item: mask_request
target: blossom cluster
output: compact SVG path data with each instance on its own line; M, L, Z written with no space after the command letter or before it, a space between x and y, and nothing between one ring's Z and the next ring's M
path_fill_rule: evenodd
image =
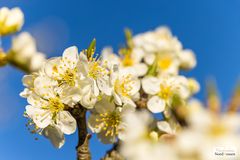
M149 113L142 111L128 114L124 120L128 125L125 131L127 136L127 141L124 142L120 150L122 155L126 158L132 160L143 160L147 159L156 160L160 157L169 160L193 160L224 159L231 159L236 160L240 158L239 150L240 144L240 136L239 132L240 128L239 121L240 115L237 113L216 113L209 110L200 102L194 99L189 101L186 107L187 116L185 117L188 125L183 128L179 127L177 123L169 120L155 120Z
M239 104L240 91L236 92L231 102L229 112L221 113L219 108L220 104L214 90L209 93L208 109L200 102L191 97L200 90L199 83L193 78L189 78L181 74L184 71L193 69L197 65L195 54L189 49L185 49L177 37L172 34L169 28L163 26L150 31L133 35L131 31L126 28L125 33L126 43L116 52L110 47L104 47L100 54L95 53L96 49L96 39L92 41L87 49L78 50L76 46L69 47L63 51L62 56L46 59L45 55L38 51L35 39L27 32L22 32L18 35L13 37L9 51L5 51L0 43L0 66L10 64L28 73L21 79L25 88L19 95L27 100L28 104L25 108L24 116L28 119L28 126L32 133L36 133L49 139L56 148L61 148L65 142L65 135L73 134L78 129L79 135L86 132L86 125L93 134L97 134L98 139L104 144L115 143L119 150L121 156L130 160L157 160L161 159L166 160L206 160L215 159L221 146L227 148L228 156L235 156L230 159L239 159L240 157L236 150L240 147L239 123L240 117L236 112ZM24 15L19 8L10 9L3 6L0 10L0 38L13 34L21 30L24 22ZM83 110L85 115L79 118ZM88 135L80 139L88 139ZM79 125L83 125L84 131L82 129ZM85 119L86 112L89 113ZM221 158L226 159L226 157L216 157Z
M29 72L33 72L39 70L43 63L45 62L46 58L45 54L41 53L37 49L36 41L30 33L24 31L20 33L12 38L12 43L10 48L9 51L5 51L2 46L2 42L1 44L2 39L0 39L0 66L3 66L9 63L10 64L24 71ZM10 9L6 7L2 7L4 8L0 8L0 38L13 34L21 30L24 23L24 16L21 10L17 7Z
M140 81L130 75L119 75L117 66L113 66L111 70L106 67L99 58L94 57L94 52L88 50L84 50L79 53L77 47L73 46L66 49L63 53L62 57L55 57L48 60L38 72L23 77L23 81L25 88L21 95L23 97L27 98L29 104L26 108L26 116L33 120L39 133L43 134L51 140L56 147L61 147L64 142L64 138L63 134L71 134L75 132L76 128L76 121L69 111L69 110L77 105L80 105L85 108L92 111L89 120L89 127L94 131L101 131L105 137L110 137L102 140L102 141L107 143L115 141L115 137L118 132L119 125L122 114L125 110L133 110L136 106L131 97L138 93L140 86ZM62 137L57 139L51 136Z
M110 48L104 48L100 56L95 54L95 40L93 40L88 49L84 49L79 53L77 47L73 46L66 49L63 53L61 57L53 57L46 61L39 71L23 77L23 83L26 88L20 95L27 99L28 103L25 114L31 121L34 125L34 130L43 135L51 140L55 147L59 148L65 143L64 134L71 134L75 132L76 128L76 120L70 111L80 105L91 113L88 118L88 127L92 132L97 134L100 141L104 143L113 143L119 140L125 141L125 136L124 131L128 124L122 122L127 114L139 109L146 109L153 113L167 113L179 104L184 104L186 100L199 90L199 86L196 80L179 75L179 71L184 65L184 69L190 69L194 67L196 62L192 65L192 60L195 61L193 53L182 49L181 44L170 32L166 27L160 27L157 30L137 35L133 37L129 31L126 32L126 45L119 50L119 54L114 54ZM159 42L162 45L156 45L155 41ZM149 61L149 55L152 59L152 62ZM145 48L151 48L151 51Z

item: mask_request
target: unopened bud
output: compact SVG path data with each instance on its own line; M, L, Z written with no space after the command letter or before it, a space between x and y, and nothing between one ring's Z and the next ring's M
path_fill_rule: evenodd
M0 50L0 67L3 66L4 66L8 63L7 59L7 55L3 52Z

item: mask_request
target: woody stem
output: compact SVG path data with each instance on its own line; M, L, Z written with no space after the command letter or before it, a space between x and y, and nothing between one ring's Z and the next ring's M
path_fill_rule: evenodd
M76 105L74 109L71 112L74 117L75 118L77 122L78 134L78 145L76 146L77 156L77 160L91 160L91 155L89 145L89 139L92 137L90 136L92 135L88 134L87 127L86 118L86 114L87 110L83 107L80 105Z

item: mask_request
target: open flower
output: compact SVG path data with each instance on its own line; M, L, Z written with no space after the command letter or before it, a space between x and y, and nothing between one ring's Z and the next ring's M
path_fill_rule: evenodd
M142 81L142 85L144 92L152 96L150 98L148 101L147 104L148 109L152 112L155 113L163 112L164 111L166 106L171 107L171 104L174 96L177 95L181 98L186 99L189 95L189 91L187 85L187 81L184 77L178 76L176 77L165 77L161 78L151 77L145 77Z
M119 67L115 66L114 65L113 70L110 76L110 81L112 89L112 94L114 98L114 100L117 105L130 105L135 107L136 106L133 100L134 99L139 96L140 82L137 77L135 77L129 74L127 75L123 75L119 73L118 68Z
M209 111L210 110L205 109L203 105L197 101L193 99L188 105L189 110L189 114L187 117L187 121L189 125L188 128L184 129L178 133L175 144L173 145L177 147L178 154L179 152L182 158L188 159L191 158L204 160L207 159L212 159L216 158L215 151L218 152L218 149L224 151L222 152L227 152L234 153L233 159L239 159L240 155L237 152L240 146L239 135L240 137L239 131L240 127L239 122L240 115L236 113L232 113L228 114L224 113L217 114ZM228 159L228 156L225 154L223 154L220 159ZM201 146L201 148L198 147Z
M24 22L24 16L21 10L17 7L10 9L6 7L4 7L0 9L0 36L2 36L14 33L20 30Z
M95 109L90 116L88 120L88 125L89 127L92 131L93 132L97 133L99 139L104 143L113 143L116 141L117 137L121 138L121 131L123 126L122 121L123 116L124 118L124 114L130 111L132 111L135 109L132 107L126 106L120 107L115 105L110 99L110 97L104 97L101 101L97 102L95 106Z
M82 94L83 96L81 102L82 105L87 108L93 108L95 104L100 97L100 92L101 92L106 95L111 95L111 91L109 85L109 72L106 66L103 65L100 60L95 58L91 55L92 56L88 58L85 53L86 52L81 52L80 54L79 69L79 73L81 78L80 85L82 88Z
M24 89L20 94L21 97L26 98L33 94L34 92L34 81L37 77L42 76L46 75L45 74L44 70L43 72L43 67L37 72L35 72L29 75L24 75L22 79L22 82L25 88Z
M159 140L159 136L157 132L150 129L152 127L153 119L148 112L144 111L146 112L135 112L126 114L124 121L125 124L126 122L125 133L126 136L125 139L121 144L120 149L121 154L127 159L134 160L144 160L148 159L155 160L159 160L159 156L161 159L172 160L177 160L176 155L172 153L172 148L168 145L162 145Z
M67 110L66 112L66 106L67 104L70 108L73 104L69 104L69 100L75 100L76 98L74 94L74 91L69 91L68 89L67 93L61 89L57 88L57 82L48 78L49 77L43 76L38 76L34 81L34 90L35 92L28 97L28 103L31 105L26 106L26 113L33 121L36 125L38 127L43 129L49 126L50 125L54 125L58 127L63 133L68 134L72 134L76 129L76 122L75 120Z
M59 81L58 82L60 86L63 85L71 87L78 87L79 83L79 78L77 65L79 60L78 51L77 47L73 46L64 50L62 57L53 58L47 61L45 67L45 69L46 75L57 81Z
M145 63L141 62L142 58L143 58L144 52L140 49L137 48L129 49L126 53L118 55L114 53L113 52L112 48L104 48L102 52L102 57L103 61L107 63L109 68L111 69L113 66L114 65L119 65L119 71L123 74L130 74L134 76L141 76L145 75L148 69L148 67Z
M157 67L157 72L159 76L166 75L177 75L179 70L179 60L176 55L171 52L161 52L163 53L159 53L155 58L156 63Z

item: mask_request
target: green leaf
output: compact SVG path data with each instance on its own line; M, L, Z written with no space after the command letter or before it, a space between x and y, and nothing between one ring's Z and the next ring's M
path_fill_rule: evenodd
M90 59L91 59L94 53L95 53L96 47L96 39L94 38L91 42L87 50L87 58Z
M124 30L125 34L126 43L128 48L133 48L132 37L132 31L129 29L127 28Z

